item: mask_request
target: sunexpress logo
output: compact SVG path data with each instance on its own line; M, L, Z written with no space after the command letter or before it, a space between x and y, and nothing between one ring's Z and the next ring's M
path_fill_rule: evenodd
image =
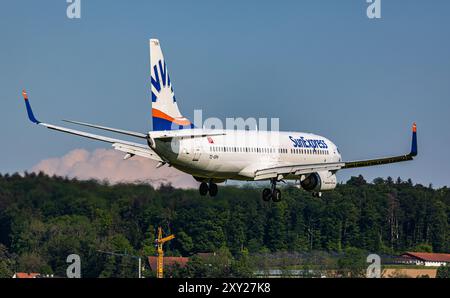
M168 73L166 63L163 61L159 60L157 64L153 66L153 70L155 77L151 76L151 83L154 88L159 95L162 92L168 92L172 95L173 102L177 102L174 93L173 88L171 84L170 77ZM152 93L152 102L156 102L157 101L158 97L153 91ZM158 72L158 67L156 66L159 66L159 70Z
M326 149L329 147L328 146L324 140L312 139L306 139L303 137L297 138L297 139L291 136L289 136L290 139L293 143L293 147L296 148L311 148L315 149L317 148Z

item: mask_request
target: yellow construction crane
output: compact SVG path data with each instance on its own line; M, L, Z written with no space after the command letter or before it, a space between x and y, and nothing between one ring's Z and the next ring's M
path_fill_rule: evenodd
M164 258L163 244L175 238L175 235L170 235L166 237L163 238L162 228L160 226L158 229L158 237L155 241L157 248L158 257L157 262L157 278L163 278L163 269L164 271L163 264L163 256Z

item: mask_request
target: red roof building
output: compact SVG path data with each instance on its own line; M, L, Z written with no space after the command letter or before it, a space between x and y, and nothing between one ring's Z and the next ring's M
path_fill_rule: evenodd
M36 278L40 276L40 274L38 273L30 273L18 272L13 275L13 278Z
M418 265L431 266L437 267L438 266L444 266L448 264L450 264L450 254L444 253L435 253L415 252L407 252L401 255L403 264L404 263L409 263Z
M185 267L190 258L186 257L164 257L164 268L170 267L176 265L174 264L178 264L181 268ZM156 272L157 268L157 256L149 256L148 259L150 267L152 271Z

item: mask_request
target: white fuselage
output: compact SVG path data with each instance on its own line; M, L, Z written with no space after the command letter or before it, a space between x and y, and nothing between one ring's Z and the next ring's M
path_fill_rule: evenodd
M171 165L180 170L196 177L215 179L216 181L229 179L242 180L254 180L256 169L278 165L318 164L340 162L341 156L335 144L326 138L311 133L293 132L254 131L234 130L224 130L222 135L202 137L175 138L168 141L156 141L154 150ZM298 179L298 177L285 177L285 179Z

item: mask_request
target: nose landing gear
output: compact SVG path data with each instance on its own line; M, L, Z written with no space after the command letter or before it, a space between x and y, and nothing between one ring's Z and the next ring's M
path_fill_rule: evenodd
M203 182L200 184L199 188L199 192L201 196L204 196L208 194L208 191L211 197L215 197L216 196L218 192L218 188L217 184L216 184L211 181L209 183Z
M271 184L270 190L269 188L265 188L262 193L262 198L264 201L268 201L272 199L273 202L280 202L281 200L281 191L277 188L276 187L277 180L274 178L270 180Z

